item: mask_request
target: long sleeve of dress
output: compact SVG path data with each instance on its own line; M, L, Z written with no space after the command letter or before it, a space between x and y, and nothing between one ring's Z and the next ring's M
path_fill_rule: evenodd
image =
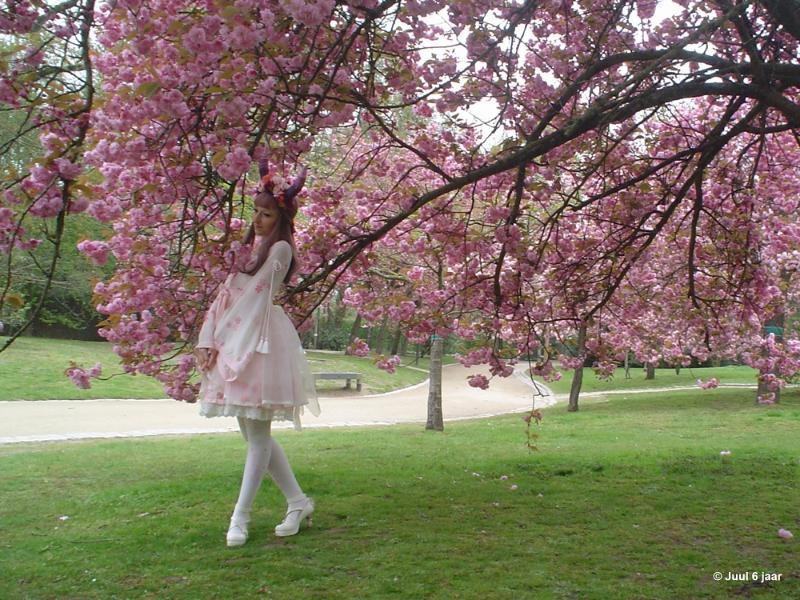
M267 348L264 342L268 336L268 328L273 299L289 267L292 256L291 246L286 241L279 241L273 245L266 260L260 269L246 284L241 294L226 307L222 314L216 316L213 337L213 345L219 352L218 363L226 381L233 381L243 369L256 351L264 352Z
M223 313L229 301L230 295L228 289L232 276L228 276L224 284L220 287L216 297L207 311L197 341L196 348L214 348L214 332L217 322Z

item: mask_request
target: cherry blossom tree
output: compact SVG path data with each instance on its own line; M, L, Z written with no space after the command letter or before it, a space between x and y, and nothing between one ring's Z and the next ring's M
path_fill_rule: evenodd
M670 344L667 354L674 359L739 348L773 388L796 372L796 332L787 330L779 341L762 335L765 322L790 312L796 301L798 104L800 27L797 0L604 1L414 0L236 0L121 0L109 3L69 2L54 9L34 0L8 2L0 27L25 43L1 65L0 98L5 107L28 114L42 135L43 155L32 165L4 172L0 225L6 254L26 249L25 219L33 216L57 223L78 209L114 226L110 239L84 241L82 251L99 262L112 252L119 266L113 278L96 286L99 311L109 316L102 330L130 370L157 376L177 399L192 400L192 358L185 351L210 296L241 253L240 234L254 186L253 163L267 154L275 168L288 176L317 141L346 130L354 141L331 161L342 176L333 186L322 172L310 181L298 239L308 260L291 293L300 321L335 287L367 269L378 249L402 243L411 256L426 260L426 247L401 240L415 225L445 239L447 281L430 295L419 331L450 320L456 303L460 333L483 343L464 362L489 361L498 375L509 374L508 357L536 355L535 374L554 374L552 340L586 330L586 347L610 367L618 351L643 343L642 328ZM80 57L55 79L36 60L37 26L53 21L53 44L72 45L51 55ZM391 171L391 186L365 189L364 183L383 179ZM391 295L386 310L404 301Z

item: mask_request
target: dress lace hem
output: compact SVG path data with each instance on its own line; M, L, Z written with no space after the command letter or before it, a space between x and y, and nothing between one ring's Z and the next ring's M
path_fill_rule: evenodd
M300 418L303 413L303 406L288 406L258 407L229 404L220 404L201 402L200 407L200 415L210 418L219 417L238 417L256 420L273 421L289 421L293 422L294 428L298 431L302 429Z

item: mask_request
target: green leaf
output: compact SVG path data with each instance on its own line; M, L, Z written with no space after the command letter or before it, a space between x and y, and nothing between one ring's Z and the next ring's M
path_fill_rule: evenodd
M140 96L143 96L149 98L156 94L161 88L160 82L156 81L151 81L140 84L136 89L135 93Z

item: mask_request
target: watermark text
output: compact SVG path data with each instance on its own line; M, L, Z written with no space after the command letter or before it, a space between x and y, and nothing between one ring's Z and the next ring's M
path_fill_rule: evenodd
M781 582L784 574L771 572L761 571L723 572L718 571L713 574L714 581L733 581L757 583Z

